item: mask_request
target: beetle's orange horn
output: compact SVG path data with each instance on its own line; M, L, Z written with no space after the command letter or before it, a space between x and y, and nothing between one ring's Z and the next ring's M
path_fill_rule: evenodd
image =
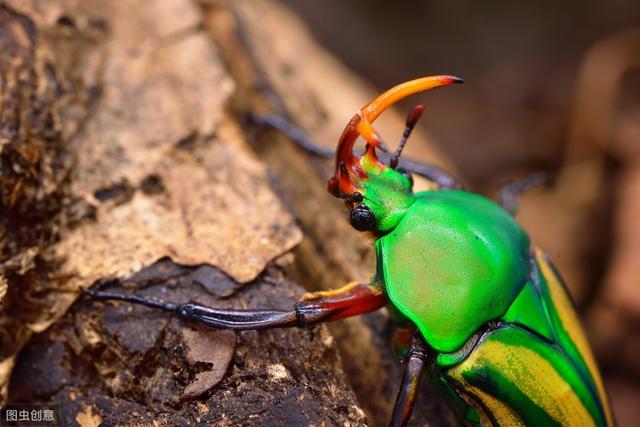
M367 159L370 166L381 168L385 166L375 158L375 147L382 148L382 141L374 131L371 125L387 108L410 95L449 84L464 82L461 78L450 76L430 76L409 81L396 86L381 94L358 111L346 126L339 140L336 154L335 175L328 181L328 191L336 197L346 198L360 189L358 182L367 177L367 172L360 163L360 158L353 154L353 148L358 136L362 135L367 140L367 148L364 155Z

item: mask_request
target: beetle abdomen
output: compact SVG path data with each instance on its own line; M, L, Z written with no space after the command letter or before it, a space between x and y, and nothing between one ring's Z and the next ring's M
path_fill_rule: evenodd
M504 315L528 279L529 273L529 240L521 228L508 213L493 202L481 196L461 191L436 191L418 194L415 201L396 228L376 242L378 261L382 268L386 290L392 304L416 325L429 345L439 352L453 352L460 348L476 330L488 321L498 319Z
M588 385L563 351L550 344L534 334L516 325L508 325L486 334L473 352L460 364L448 370L446 375L453 381L453 385L471 406L476 406L485 425L552 425L575 426L604 425L597 403Z
M614 424L611 411L600 373L581 325L569 296L560 276L542 251L536 248L534 252L537 277L534 276L540 289L557 341L577 367L592 390L600 409L600 414L608 426Z

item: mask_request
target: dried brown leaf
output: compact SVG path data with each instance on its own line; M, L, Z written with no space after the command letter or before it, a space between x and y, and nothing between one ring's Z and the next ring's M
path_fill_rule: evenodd
M199 327L196 329L182 329L182 337L187 347L187 360L194 365L199 362L211 364L211 369L206 371L197 373L195 380L186 387L183 392L182 398L194 398L209 390L223 379L225 373L233 357L236 344L236 336L235 332L228 330L215 330Z

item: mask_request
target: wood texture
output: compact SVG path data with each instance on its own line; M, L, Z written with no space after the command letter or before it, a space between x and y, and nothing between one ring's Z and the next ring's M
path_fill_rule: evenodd
M59 0L48 2L15 0L4 8L2 42L16 45L2 76L5 81L27 79L28 85L4 85L3 112L15 112L5 120L19 131L2 133L2 160L12 167L0 171L0 191L11 222L3 223L0 295L6 287L0 319L0 384L5 400L27 402L59 402L66 424L177 424L386 425L403 370L389 348L391 331L385 311L366 316L312 329L237 334L203 329L144 308L94 303L78 297L81 286L106 286L178 301L196 300L216 306L289 308L303 292L291 279L310 291L338 287L351 280L368 280L374 273L371 245L348 225L342 205L326 193L325 182L332 165L301 152L279 133L256 128L247 119L250 114L283 113L323 144L332 147L348 118L374 95L373 90L328 55L310 38L298 20L272 1L201 2L174 0L160 2ZM425 388L413 422L445 424L447 415ZM417 132L407 151L415 157L445 163L427 144L428 137ZM404 115L390 111L378 128L391 141L399 139Z

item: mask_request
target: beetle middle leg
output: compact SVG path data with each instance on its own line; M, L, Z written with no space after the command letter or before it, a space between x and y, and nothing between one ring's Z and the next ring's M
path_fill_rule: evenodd
M427 350L422 338L416 335L413 339L406 361L406 366L405 371L396 400L391 420L390 425L394 427L401 426L406 426L411 416L417 395L422 372L427 355Z
M143 297L136 295L105 291L83 290L92 298L98 300L119 300L175 313L183 319L196 321L215 328L239 330L253 330L284 327L307 327L318 323L331 321L377 310L386 305L388 301L386 296L379 287L364 284L354 283L332 292L326 292L315 294L308 294L306 298L296 303L291 310L266 310L262 309L246 310L239 310L215 308L193 303L180 303L166 302L158 299Z

